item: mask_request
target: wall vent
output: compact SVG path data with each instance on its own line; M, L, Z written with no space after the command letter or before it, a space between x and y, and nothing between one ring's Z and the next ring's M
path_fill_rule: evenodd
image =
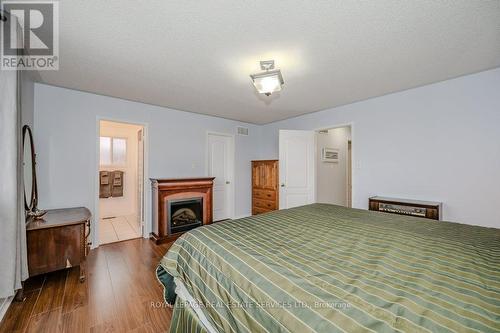
M247 136L248 134L248 128L242 127L237 127L237 131L238 135L243 135Z

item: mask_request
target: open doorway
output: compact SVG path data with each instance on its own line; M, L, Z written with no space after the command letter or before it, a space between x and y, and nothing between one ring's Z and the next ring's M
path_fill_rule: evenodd
M345 126L336 128L319 130L316 135L316 186L316 201L320 203L327 203L350 207L352 206L352 155L351 126Z
M99 245L141 237L143 233L144 209L144 129L142 125L100 120L99 125L99 222L98 233Z

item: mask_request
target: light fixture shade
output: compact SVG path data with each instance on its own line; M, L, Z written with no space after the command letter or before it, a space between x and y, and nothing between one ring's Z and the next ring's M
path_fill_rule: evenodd
M269 71L262 73L250 75L253 83L258 92L264 94L268 96L275 92L280 91L284 82L280 70L272 70L274 71Z

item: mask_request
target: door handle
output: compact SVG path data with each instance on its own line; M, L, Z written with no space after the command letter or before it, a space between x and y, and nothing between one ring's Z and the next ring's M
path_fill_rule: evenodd
M285 184L283 183L279 186L284 187L285 187Z
M230 181L227 181L224 183L229 184L230 184Z

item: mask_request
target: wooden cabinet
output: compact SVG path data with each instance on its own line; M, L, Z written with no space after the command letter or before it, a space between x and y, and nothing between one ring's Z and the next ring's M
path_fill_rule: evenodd
M80 266L80 281L84 281L85 277L84 266L85 258L88 253L90 243L88 239L90 232L91 213L86 207L48 210L42 219L33 220L29 220L26 226L27 236L27 250L29 275L33 276L58 270L74 266Z
M254 215L279 209L279 186L278 188L279 177L278 160L258 160L256 161L252 161L252 214Z

